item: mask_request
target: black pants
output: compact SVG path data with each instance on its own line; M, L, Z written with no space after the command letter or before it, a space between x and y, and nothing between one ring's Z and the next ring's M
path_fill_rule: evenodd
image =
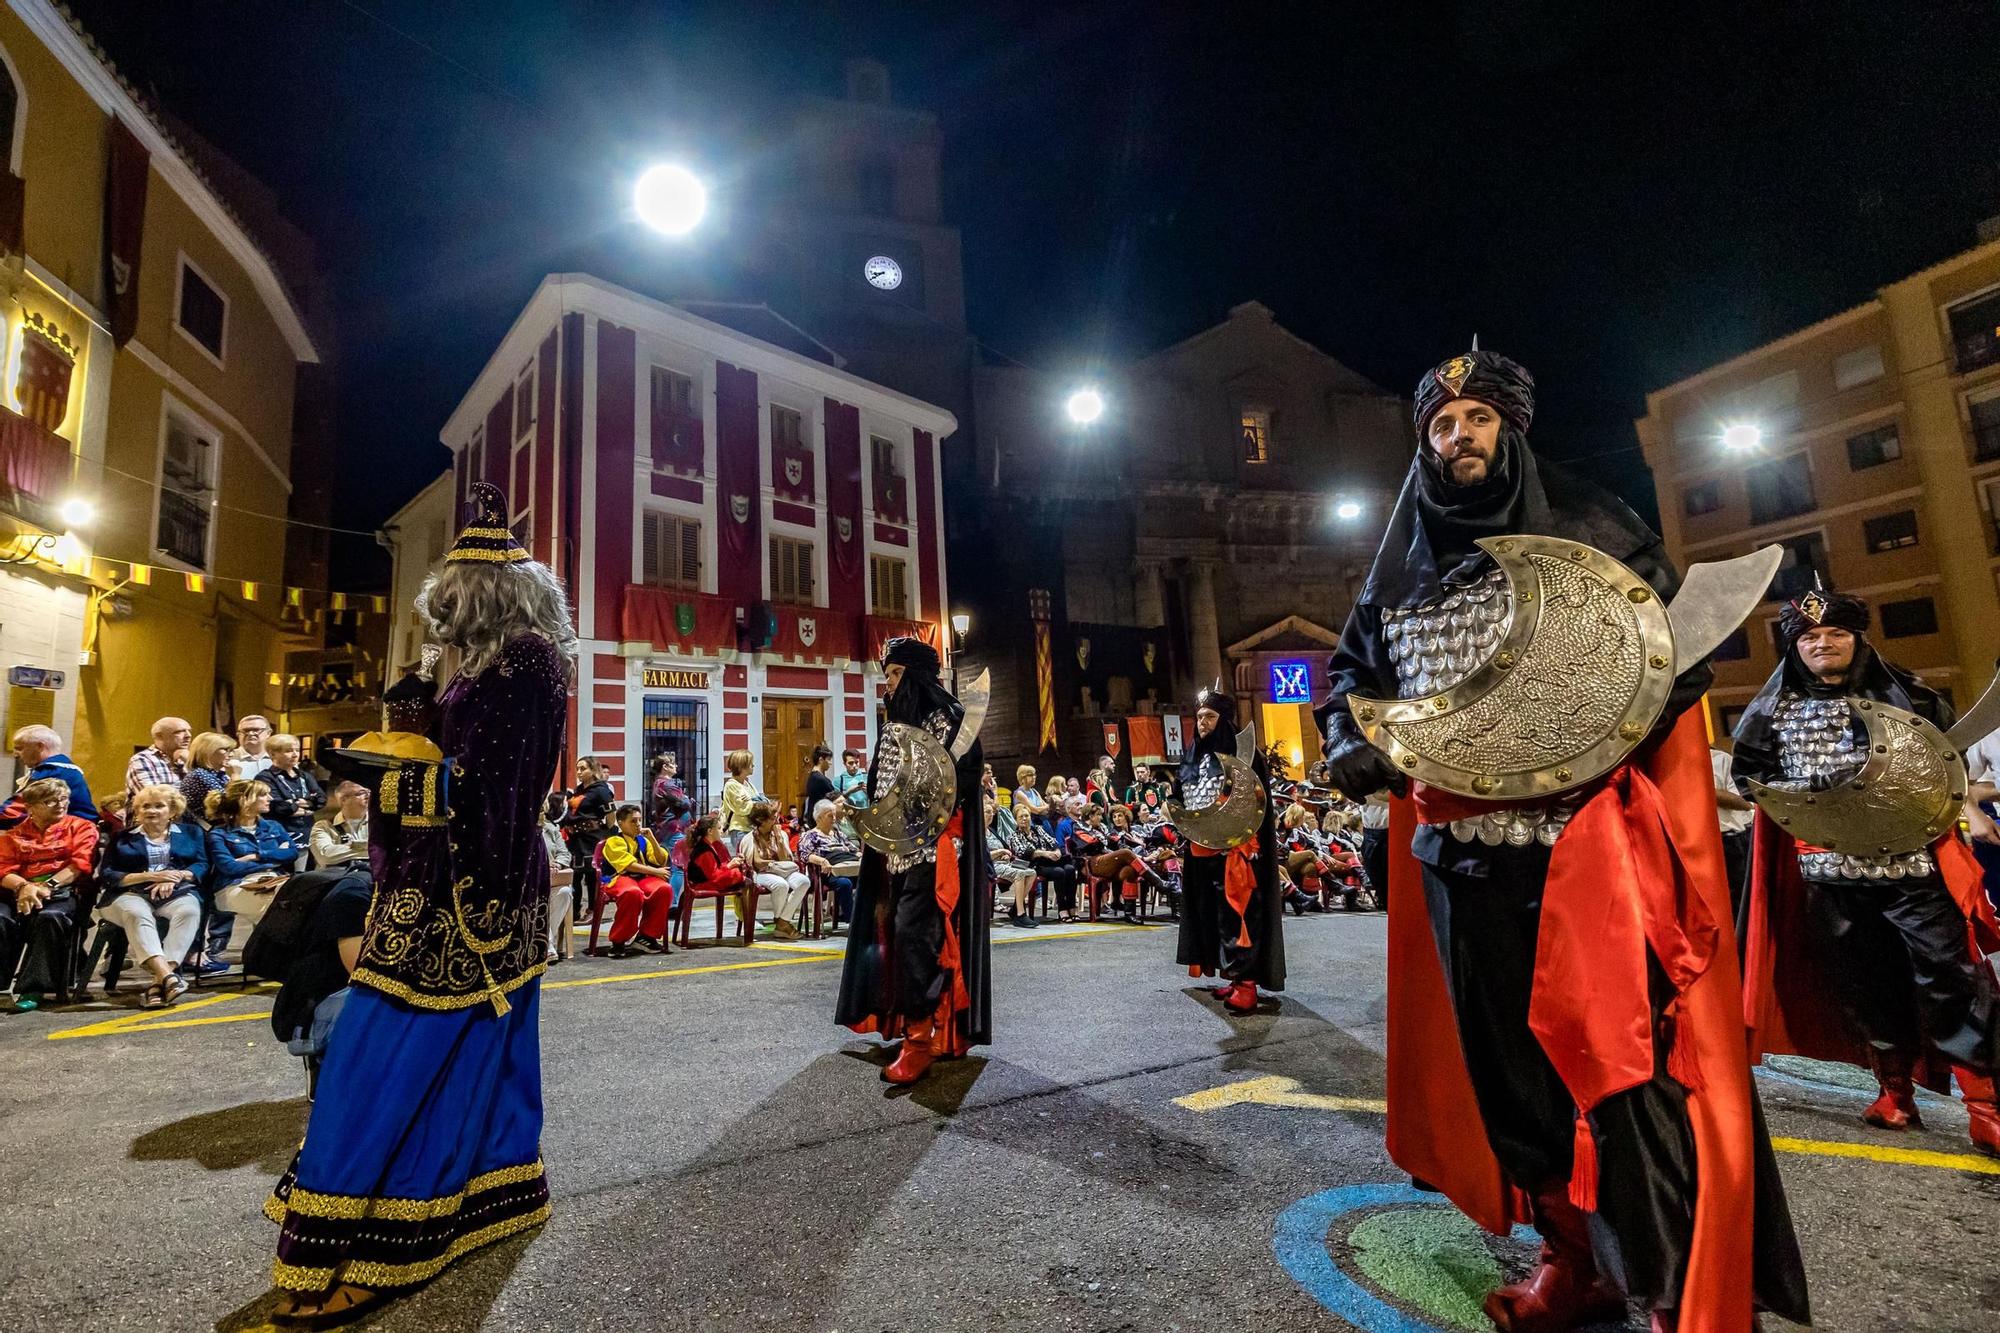
M1074 866L1066 861L1034 861L1034 865L1041 878L1052 887L1057 909L1066 912L1074 912L1076 904L1076 872Z
M1217 975L1230 980L1248 980L1263 983L1262 941L1257 937L1268 911L1261 882L1249 905L1248 917L1259 924L1248 929L1249 945L1239 943L1245 933L1245 920L1229 902L1224 890L1227 855L1189 855L1183 861L1182 880L1183 900L1177 962L1200 968L1203 975Z
M1870 1043L1915 1055L1927 1046L1982 1076L1995 1072L1995 1034L2000 1025L2000 1002L1991 968L1974 963L1968 954L1965 917L1938 876L1804 882L1809 916L1816 927L1823 971L1834 980L1835 998L1850 1022Z
M1388 829L1363 828L1362 832L1361 857L1364 872L1379 907L1386 911L1389 905L1389 860Z
M893 922L894 997L897 1014L912 1020L931 1016L940 1002L947 979L939 962L944 940L945 919L936 898L936 864L922 863L890 879Z
M1739 965L1742 961L1748 924L1748 886L1752 845L1752 834L1748 829L1740 833L1723 833L1722 839L1732 912L1736 935Z
M17 995L42 995L68 992L74 964L75 898L70 894L45 902L41 908L24 916L18 912L12 893L0 894L0 989L10 980Z

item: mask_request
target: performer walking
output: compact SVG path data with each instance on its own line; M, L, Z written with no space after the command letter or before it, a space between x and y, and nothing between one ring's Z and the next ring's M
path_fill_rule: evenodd
M1655 1328L1741 1332L1752 1327L1754 1303L1809 1323L1802 1266L1744 1056L1729 906L1700 715L1686 712L1707 686L1708 669L1611 630L1620 606L1666 600L1680 582L1655 535L1615 498L1537 461L1525 437L1533 412L1533 377L1510 359L1476 349L1426 374L1415 395L1418 448L1378 553L1330 664L1332 699L1320 709L1332 784L1352 798L1402 786L1420 758L1407 748L1393 765L1362 731L1398 699L1422 701L1408 713L1482 728L1457 738L1473 752L1502 738L1526 752L1579 753L1545 772L1556 799L1482 800L1419 781L1395 804L1390 839L1388 1148L1395 1161L1494 1232L1531 1217L1544 1245L1536 1271L1488 1296L1484 1309L1500 1329L1540 1333L1621 1316L1628 1295L1656 1312ZM1611 718L1609 756L1628 756L1574 791L1568 765L1591 757L1561 737L1584 698L1575 685L1617 662L1653 690L1651 724ZM1607 555L1631 587L1598 584L1608 599L1542 675L1524 652L1585 588L1564 572ZM1544 598L1533 604L1481 538L1520 561L1528 533L1546 538ZM1496 716L1470 706L1505 680L1518 710ZM1473 792L1499 787L1485 774L1465 780ZM1375 701L1350 710L1349 694Z
M905 1086L919 1080L937 1057L964 1055L971 1046L991 1042L988 858L981 811L983 757L976 738L985 704L968 707L942 686L937 651L914 637L895 637L884 646L886 721L867 780L867 807L849 810L865 842L837 1003L836 1021L856 1031L903 1039L882 1077Z
M1832 819L1839 850L1796 839L1762 807L1756 817L1746 951L1746 1016L1756 1037L1756 1053L1787 1052L1862 1065L1875 1072L1881 1095L1862 1115L1867 1124L1898 1130L1921 1126L1913 1091L1917 1080L1945 1093L1955 1071L1971 1118L1970 1137L1979 1150L2000 1156L2000 1113L1996 1113L1994 1077L2000 1009L1989 952L2000 950L2000 926L1982 889L1979 867L1954 827L1966 791L1963 770L1941 765L1924 771L1940 784L1936 803L1953 826L1917 850L1886 853L1869 783L1855 783L1858 799ZM1863 710L1897 709L1921 717L1942 732L1955 722L1951 706L1914 675L1881 658L1866 639L1870 607L1858 597L1814 590L1786 605L1779 617L1782 662L1744 713L1735 734L1734 775L1739 789L1768 806L1784 801L1769 789L1815 791L1831 813L1838 789L1858 778L1871 751Z
M1262 787L1252 837L1226 850L1195 841L1199 810L1217 805L1224 798L1225 774L1221 756L1237 754L1239 737L1234 700L1217 681L1197 694L1195 719L1196 741L1179 770L1183 804L1168 806L1190 843L1182 868L1182 903L1176 958L1195 977L1220 976L1222 983L1214 993L1231 1012L1250 1013L1257 1006L1259 989L1282 992L1286 973L1283 935L1284 903L1277 884L1277 858L1269 771L1262 752L1254 753L1248 766Z
M355 759L375 764L370 853L377 885L350 997L331 1035L304 1143L264 1208L282 1226L274 1272L282 1319L318 1321L351 1316L395 1291L425 1282L463 1253L545 1221L550 1211L539 1148L542 1114L538 1010L539 978L546 968L548 868L538 817L561 760L568 679L576 647L564 591L549 568L532 561L508 529L506 500L497 488L481 482L472 488L474 515L415 604L436 640L461 658L441 697L412 676L384 697L393 731L361 738Z

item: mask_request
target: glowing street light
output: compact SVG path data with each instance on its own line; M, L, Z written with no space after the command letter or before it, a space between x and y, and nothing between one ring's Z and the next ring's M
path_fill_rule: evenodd
M1756 450L1762 443L1762 431L1755 423L1739 422L1727 425L1722 432L1721 441L1725 448L1733 453L1742 453Z
M1351 522L1359 518L1363 511L1363 506L1358 500L1350 499L1343 499L1336 503L1334 509L1334 517L1343 522Z
M1083 387L1071 393L1066 401L1066 411L1071 421L1079 425L1090 425L1101 418L1105 409L1105 401L1101 392L1093 387Z
M67 527L81 527L89 525L94 520L95 514L94 506L89 502L80 498L72 498L62 504L59 511L60 518Z
M707 189L691 170L677 164L660 164L650 168L639 177L634 190L634 205L640 219L655 230L669 236L680 237L692 232L705 215L707 204Z

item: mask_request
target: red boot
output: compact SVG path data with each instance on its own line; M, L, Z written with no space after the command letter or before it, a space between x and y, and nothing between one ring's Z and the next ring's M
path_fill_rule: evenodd
M1565 1184L1560 1183L1536 1193L1533 1199L1535 1225L1544 1238L1539 1266L1526 1280L1496 1289L1487 1296L1482 1309L1502 1333L1564 1333L1581 1325L1624 1319L1626 1306L1623 1296L1597 1270L1590 1246L1585 1214L1569 1201Z
M1909 1061L1903 1052L1895 1050L1871 1050L1871 1064L1881 1089L1880 1096L1867 1108L1862 1117L1865 1123L1882 1128L1899 1131L1923 1128L1915 1099Z
M1246 980L1237 981L1229 990L1222 993L1220 998L1225 1008L1233 1014L1248 1014L1254 1012L1258 1002L1256 983Z
M906 1085L913 1084L921 1078L935 1059L932 1038L932 1024L928 1019L909 1024L905 1038L896 1057L882 1072L882 1077L891 1084Z
M1969 1135L1973 1145L1987 1155L2000 1156L2000 1108L1996 1108L1996 1090L1992 1076L1976 1074L1959 1065L1954 1070L1962 1092L1966 1109L1970 1117Z

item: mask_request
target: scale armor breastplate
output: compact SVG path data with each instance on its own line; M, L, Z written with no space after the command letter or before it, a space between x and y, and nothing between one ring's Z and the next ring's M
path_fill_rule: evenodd
M900 766L900 755L895 745L889 742L886 727L883 736L878 739L877 780L884 791L893 783ZM927 844L910 853L890 855L888 859L888 869L891 874L903 873L919 865L936 863L936 848L934 844ZM948 746L954 730L954 723L949 713L941 709L934 709L924 720L922 728L941 744Z
M1189 783L1183 797L1183 804L1189 809L1205 809L1212 806L1221 799L1223 779L1222 766L1211 753L1205 753L1200 758L1193 781Z
M1501 569L1489 566L1468 584L1445 584L1442 596L1413 607L1390 609L1383 613L1382 633L1396 672L1399 698L1418 698L1445 692L1466 679L1492 656L1511 626L1514 599ZM1450 822L1451 833L1458 841L1523 847L1535 842L1552 847L1579 803L1564 796L1540 804L1498 807L1481 817Z
M1853 778L1867 762L1860 737L1864 734L1846 698L1825 699L1787 692L1781 695L1773 709L1773 726L1779 742L1780 780L1772 785L1798 790L1820 789ZM1859 856L1798 846L1800 874L1808 880L1898 879L1931 875L1936 867L1928 850L1883 856Z

